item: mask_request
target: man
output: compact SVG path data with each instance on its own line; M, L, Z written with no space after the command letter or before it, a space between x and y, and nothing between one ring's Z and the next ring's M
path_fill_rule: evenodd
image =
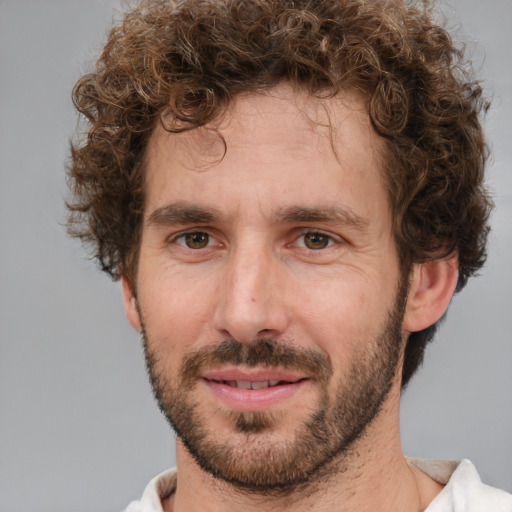
M454 295L484 263L490 203L482 182L487 151L479 119L486 106L479 84L471 80L448 34L434 22L428 8L387 0L244 0L155 0L142 3L114 28L94 73L81 78L74 91L75 105L91 124L86 141L73 145L70 174L75 198L70 203L72 232L91 245L103 270L121 281L128 320L143 337L148 370L158 404L177 434L177 467L150 482L140 502L130 504L129 511L270 510L511 511L512 496L481 483L471 462L438 462L405 459L400 446L399 405L401 392L421 362L425 347Z

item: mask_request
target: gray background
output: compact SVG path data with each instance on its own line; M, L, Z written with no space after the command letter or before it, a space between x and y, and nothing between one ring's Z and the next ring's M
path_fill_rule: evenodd
M119 511L132 499L139 497L149 478L174 463L173 437L153 402L142 361L139 340L124 318L119 287L100 274L76 241L68 240L61 225L65 218L63 199L66 193L63 168L68 140L77 125L69 94L74 83L97 56L111 20L121 6L118 0L0 0L0 422L0 512L46 512ZM453 302L447 320L421 371L405 394L402 426L404 448L407 454L443 458L471 457L486 482L512 491L512 258L511 90L512 1L453 0L442 6L458 36L473 49L476 66L496 100L486 122L494 153L488 183L497 195L489 260L482 277L475 280Z

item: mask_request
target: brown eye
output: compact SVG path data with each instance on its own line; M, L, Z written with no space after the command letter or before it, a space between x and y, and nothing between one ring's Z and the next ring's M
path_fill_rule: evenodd
M317 232L311 232L313 233L308 233L303 236L304 242L305 247L309 249L316 250L324 249L329 246L331 242L331 238L327 235Z
M210 237L208 233L200 232L192 232L184 235L184 241L186 246L191 249L201 249L205 248L209 245L210 241Z

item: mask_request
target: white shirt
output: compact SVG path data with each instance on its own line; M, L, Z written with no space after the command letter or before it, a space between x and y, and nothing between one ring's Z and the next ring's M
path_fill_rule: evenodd
M425 459L407 459L409 463L413 464L433 479L445 486L424 512L512 512L512 495L504 491L494 488L482 483L478 474L472 463L466 459L455 461L441 461ZM148 484L140 501L133 501L124 512L162 512L161 497L167 496L174 492L176 484L176 469L171 469L159 475Z

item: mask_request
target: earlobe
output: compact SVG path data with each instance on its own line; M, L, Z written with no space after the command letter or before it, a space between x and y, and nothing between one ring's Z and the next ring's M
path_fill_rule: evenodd
M123 276L121 279L123 299L126 315L129 321L133 328L139 332L143 331L142 330L142 325L138 308L137 300L133 291L133 287L127 278Z
M439 259L420 264L414 264L410 285L403 327L406 332L416 332L425 329L439 320L447 310L456 287L458 276L458 256L454 254L445 259Z

